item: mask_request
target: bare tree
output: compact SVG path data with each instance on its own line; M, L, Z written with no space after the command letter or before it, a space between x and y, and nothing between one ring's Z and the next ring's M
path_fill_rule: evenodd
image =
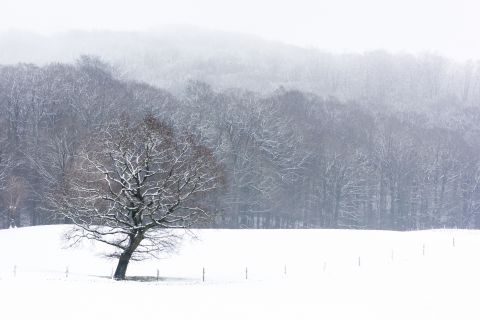
M7 184L9 173L11 169L12 165L12 160L9 153L7 151L6 145L2 138L2 133L0 130L0 190L4 190L7 189ZM8 227L9 224L7 216L9 212L6 203L5 198L2 204L0 197L0 217L3 216L4 220L3 227ZM0 123L1 126L1 120Z
M5 187L5 182L7 179L7 173L11 166L11 160L9 156L6 153L4 149L0 143L0 190L4 189Z
M204 195L218 186L221 180L221 171L211 151L198 143L196 138L189 134L177 133L169 126L150 116L140 124L131 126L125 121L95 137L96 143L92 143L76 156L74 168L66 178L61 197L54 195L52 199L59 211L72 221L76 226L70 235L74 241L85 238L107 243L116 249L110 256L120 258L113 278L119 280L124 279L129 261L156 255L163 250L170 248L175 244L178 234L172 233L171 229L191 227L200 219L209 218L209 211L203 204Z
M13 176L8 179L4 193L4 200L7 206L7 217L6 222L10 228L20 226L20 212L22 201L24 201L26 196L25 183L23 178L17 176Z

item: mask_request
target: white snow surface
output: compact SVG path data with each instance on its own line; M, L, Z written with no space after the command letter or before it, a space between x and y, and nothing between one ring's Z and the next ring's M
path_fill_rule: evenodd
M197 230L198 240L186 240L175 254L165 258L131 263L126 276L139 277L134 280L118 282L110 279L115 262L99 256L109 248L102 244L87 243L75 248L66 248L62 235L68 227L59 225L0 230L0 319L83 319L243 319L361 319L436 319L480 319L480 309L477 305L480 286L480 231L458 230L438 230L409 232L330 230ZM202 268L205 268L205 282L202 282ZM156 282L157 269L161 278Z

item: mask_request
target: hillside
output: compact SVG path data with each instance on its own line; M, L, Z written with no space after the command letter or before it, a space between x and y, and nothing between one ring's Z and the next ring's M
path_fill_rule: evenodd
M155 314L172 319L208 318L213 319L261 319L265 318L282 319L319 319L476 319L475 291L480 283L478 279L480 231L442 230L411 232L326 230L202 230L197 232L198 241L186 241L176 254L167 259L147 261L133 264L127 273L131 276L155 277L158 268L161 278L159 282L116 282L108 279L113 263L96 255L106 250L104 246L85 244L77 249L62 249L61 235L66 226L45 226L4 230L0 230L0 298L5 319L47 318L54 319L116 318L149 317ZM206 282L201 281L202 266L206 268ZM248 267L248 280L245 280L245 267ZM68 265L69 273L67 278L64 270ZM49 288L48 295L43 294L45 287ZM16 277L12 274L16 264ZM88 308L76 308L79 304ZM125 300L128 295L135 298Z
M122 77L146 82L176 93L182 92L188 80L202 80L219 89L242 88L268 93L280 87L310 92L320 95L337 97L343 101L356 100L368 106L392 106L399 110L432 111L443 114L461 106L477 106L479 101L480 72L478 61L456 62L443 57L426 53L416 55L378 51L350 54L334 54L314 48L306 48L265 40L255 36L177 25L147 32L73 31L46 36L23 32L0 33L0 64L29 63L44 64L54 62L73 62L81 55L95 55L114 65Z

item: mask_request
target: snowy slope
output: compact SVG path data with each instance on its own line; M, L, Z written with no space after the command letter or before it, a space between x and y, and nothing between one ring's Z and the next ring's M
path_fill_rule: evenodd
M477 291L480 286L480 231L442 230L401 233L384 231L312 230L203 230L197 232L199 239L185 241L178 253L161 260L152 260L130 265L127 275L155 278L158 270L162 281L141 282L137 281L117 282L109 279L115 262L98 256L107 249L104 245L85 243L80 247L66 249L61 237L66 226L46 226L4 230L0 230L0 305L2 312L0 319L103 319L107 318L124 319L135 317L181 319L334 319L480 319L480 312L476 306ZM206 282L202 282L202 268L206 269Z

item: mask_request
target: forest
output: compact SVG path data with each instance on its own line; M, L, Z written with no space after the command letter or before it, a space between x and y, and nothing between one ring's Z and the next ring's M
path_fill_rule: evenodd
M310 60L303 59L307 52L290 51L296 59L264 59L268 64L232 56L225 62L225 55L215 59L193 58L188 65L170 62L169 74L161 81L167 67L153 55L150 70L156 79L137 76L145 66L129 69L119 65L113 60L90 55L79 55L73 62L6 63L0 66L0 228L71 222L51 205L75 166L75 157L119 121L137 125L149 117L155 117L177 132L187 132L212 153L222 173L221 183L200 201L212 213L211 219L199 221L195 227L214 228L334 228L411 230L433 228L480 228L480 65L474 62L456 63L437 56L402 56L379 52L356 56L328 55L309 52ZM202 60L202 76L187 76L187 70L197 70ZM162 85L174 78L174 86ZM294 61L304 61L301 67Z

